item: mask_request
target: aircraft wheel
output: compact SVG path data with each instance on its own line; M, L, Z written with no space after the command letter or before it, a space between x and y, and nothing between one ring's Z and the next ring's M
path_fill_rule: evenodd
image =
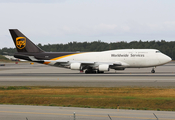
M85 73L88 74L89 72L90 71L86 70Z
M86 70L85 73L88 74L95 74L97 72L94 70Z
M153 69L152 68L151 73L155 73L155 70Z
M97 73L104 73L104 71L101 71L97 70Z

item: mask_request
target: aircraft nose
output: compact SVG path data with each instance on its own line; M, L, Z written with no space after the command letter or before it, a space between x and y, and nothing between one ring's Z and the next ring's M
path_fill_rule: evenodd
M168 56L164 54L163 55L160 60L161 65L162 64L165 64L171 61L172 59Z
M168 62L172 61L172 60L168 55L167 58L168 56L167 60Z
M167 63L171 61L172 59L168 56L166 56L165 61Z

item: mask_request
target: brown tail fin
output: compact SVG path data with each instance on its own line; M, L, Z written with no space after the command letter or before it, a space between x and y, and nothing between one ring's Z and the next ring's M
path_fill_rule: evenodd
M34 53L45 52L37 46L32 42L24 35L17 29L9 29L11 35L13 39L15 45L18 52L27 52Z

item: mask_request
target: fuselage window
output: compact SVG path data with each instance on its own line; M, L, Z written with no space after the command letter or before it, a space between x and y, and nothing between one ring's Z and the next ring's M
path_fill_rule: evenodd
M160 51L156 51L156 53L162 53Z

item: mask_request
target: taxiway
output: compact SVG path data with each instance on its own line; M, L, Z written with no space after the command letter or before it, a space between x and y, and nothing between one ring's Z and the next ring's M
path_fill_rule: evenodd
M22 62L18 64L10 63L5 64L5 66L0 66L0 86L52 86L73 87L114 87L131 86L136 87L134 86L149 87L175 87L175 62L171 62L165 65L157 67L156 69L156 73L151 73L151 68L129 68L124 71L116 71L112 70L103 74L89 74L79 73L79 71L77 71L61 68L49 66L38 64L30 65L30 63L22 63Z
M27 120L25 119L32 120L110 120L109 116L114 120L152 120L156 119L157 116L159 120L175 120L175 117L174 112L160 111L152 111L134 110L106 109L85 108L63 107L59 107L43 106L33 106L15 105L0 105L0 118L3 120ZM75 112L75 116L74 118L74 114ZM155 113L156 117L154 115Z

